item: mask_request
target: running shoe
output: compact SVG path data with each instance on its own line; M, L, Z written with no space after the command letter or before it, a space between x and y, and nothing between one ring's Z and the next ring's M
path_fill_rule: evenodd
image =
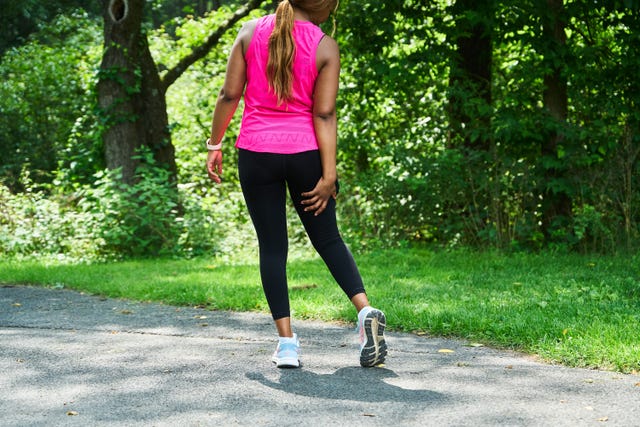
M384 329L386 325L386 319L384 313L377 309L370 307L365 307L358 314L358 328L360 339L360 363L362 367L371 367L383 363L387 354L387 346L384 336Z
M280 337L277 347L272 357L272 362L275 363L278 368L298 368L300 364L299 356L300 352L300 346L296 333L292 338L286 337Z

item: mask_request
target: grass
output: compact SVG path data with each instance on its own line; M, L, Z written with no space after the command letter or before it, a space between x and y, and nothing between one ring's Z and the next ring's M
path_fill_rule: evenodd
M436 252L425 249L407 249L372 253L356 257L372 303L386 311L390 329L461 338L494 347L512 349L538 355L546 361L571 366L597 368L633 373L640 372L640 256L598 256L539 254L508 255L473 252ZM200 305L211 309L268 311L259 281L256 263L233 264L215 260L167 260L161 259L87 265L70 265L40 262L7 260L0 261L0 283L37 285L70 288L104 296L179 305ZM291 260L289 264L290 292L294 318L353 321L356 314L320 260Z

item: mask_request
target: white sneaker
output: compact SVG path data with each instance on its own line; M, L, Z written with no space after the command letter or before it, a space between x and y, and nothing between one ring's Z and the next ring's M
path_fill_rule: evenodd
M299 354L300 356L300 346L296 333L291 337L279 337L279 341L276 349L272 357L272 362L275 363L278 368L298 368L300 365Z
M360 338L360 364L364 367L371 367L383 363L387 354L387 345L384 336L384 329L386 325L386 318L383 312L377 309L368 306L362 309L358 314L358 330Z

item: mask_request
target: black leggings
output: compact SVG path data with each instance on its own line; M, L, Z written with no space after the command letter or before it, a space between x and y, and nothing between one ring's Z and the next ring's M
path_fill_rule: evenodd
M325 263L336 281L350 299L356 294L365 292L361 277L352 255L340 236L336 223L335 200L331 197L325 210L318 216L303 210L301 193L311 191L316 185L322 174L321 163L318 150L294 154L259 153L240 149L238 166L240 182L249 213L256 231L259 245L260 271L264 292L274 320L290 316L286 266L288 251L288 238L286 218L286 187L288 186L290 195L297 212L314 247Z

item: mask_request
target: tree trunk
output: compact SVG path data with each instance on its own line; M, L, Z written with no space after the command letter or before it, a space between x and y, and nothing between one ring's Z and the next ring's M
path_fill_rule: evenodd
M499 244L501 228L499 210L499 196L491 197L489 193L497 193L497 180L490 180L488 176L494 169L491 161L492 149L491 127L492 103L491 81L492 75L492 24L495 11L495 0L457 0L451 10L457 24L450 35L451 43L455 48L450 68L448 104L449 132L449 147L460 149L465 157L461 172L466 178L467 184L465 197L459 200L460 205L455 208L465 218L467 237L477 239L491 221L498 232L496 239Z
M543 98L544 106L554 124L553 128L546 136L541 149L541 155L549 160L544 170L545 183L543 211L543 230L547 236L558 220L565 219L571 215L571 200L566 188L566 172L560 165L559 147L564 138L561 130L567 119L568 111L567 79L563 74L564 58L564 53L566 42L564 9L563 0L546 0L546 12L543 16L543 30L544 44L548 47L545 56L546 67L549 71L544 77L544 87Z
M103 0L104 38L105 49L101 63L98 87L99 105L102 112L105 127L103 137L107 167L111 169L122 167L122 177L124 182L131 183L139 160L134 158L137 150L141 147L149 147L156 161L167 167L175 178L177 170L175 160L174 149L168 129L168 121L165 98L156 66L151 56L146 37L141 28L145 0Z
M490 108L492 101L491 83L492 63L492 43L490 23L495 9L493 0L457 0L453 8L453 13L456 18L455 40L456 54L452 62L449 83L450 90L449 103L449 117L452 135L451 140L461 139L467 148L477 148L488 151L490 147L490 129L491 117ZM468 100L483 100L480 104ZM478 109L478 104L487 108Z

